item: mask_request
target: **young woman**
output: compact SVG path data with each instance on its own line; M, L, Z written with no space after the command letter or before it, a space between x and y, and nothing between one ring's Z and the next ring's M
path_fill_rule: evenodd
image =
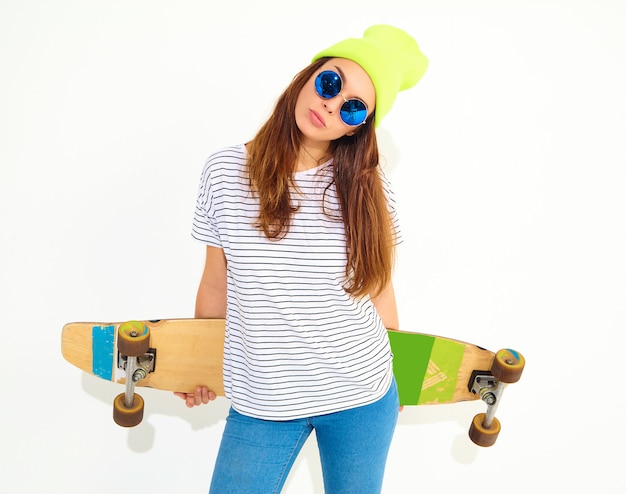
M386 459L398 415L398 402L386 329L399 327L391 277L394 248L400 239L393 199L387 182L380 170L375 128L392 105L398 92L416 84L428 66L414 39L402 30L384 24L370 27L361 38L344 40L317 54L310 65L298 74L279 99L272 115L250 143L221 149L209 158L202 173L192 235L206 245L206 263L198 291L195 316L199 318L226 318L224 361L224 384L231 406L213 475L210 493L279 493L298 452L311 432L316 431L326 493L380 493ZM190 407L210 402L216 396L204 386L192 394L177 393Z

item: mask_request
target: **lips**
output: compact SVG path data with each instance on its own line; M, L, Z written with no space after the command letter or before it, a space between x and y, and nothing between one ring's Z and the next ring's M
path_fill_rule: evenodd
M321 115L313 110L309 110L309 113L310 119L312 123L315 127L321 128L325 128L326 126L325 122Z

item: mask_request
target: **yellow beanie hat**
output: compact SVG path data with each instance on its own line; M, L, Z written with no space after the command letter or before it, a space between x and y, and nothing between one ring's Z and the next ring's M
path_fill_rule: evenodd
M315 55L313 62L323 57L344 58L349 59L357 63L366 71L373 83L376 92L375 125L377 127L382 119L392 107L398 92L411 88L419 81L426 71L428 64L428 59L422 54L416 41L403 30L389 25L380 24L369 27L364 33L363 38L350 38L337 43Z

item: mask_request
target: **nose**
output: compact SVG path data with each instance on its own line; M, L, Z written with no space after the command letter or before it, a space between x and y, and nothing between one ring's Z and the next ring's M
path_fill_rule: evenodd
M328 113L333 114L337 112L340 108L344 101L340 93L337 96L330 99L323 100L323 105Z

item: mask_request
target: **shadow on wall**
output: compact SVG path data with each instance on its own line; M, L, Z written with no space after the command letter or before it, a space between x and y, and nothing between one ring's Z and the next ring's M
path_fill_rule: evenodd
M176 417L187 421L193 431L213 427L223 428L230 404L226 398L219 397L208 405L188 410L181 400L170 393L139 386L136 391L144 398L145 405L143 422L134 428L128 428L128 448L135 453L148 453L155 444L156 430L151 423L151 416L163 416ZM473 416L484 408L482 402L468 402L449 405L430 405L415 407L408 406L400 413L396 435L402 437L404 428L454 422L458 424L460 432L451 446L451 457L460 464L471 464L476 458L479 447L473 444L468 437L467 432ZM112 419L113 399L125 389L122 385L82 373L82 388L88 394L111 407L111 427L118 427ZM304 448L301 455L309 467L319 464L316 448ZM306 443L314 443L314 439Z
M142 396L145 402L144 415L142 422L136 427L128 428L128 446L135 453L145 453L151 450L155 442L156 430L152 425L150 419L154 415L162 415L180 418L187 421L193 430L200 430L206 428L218 426L223 427L223 423L228 413L229 403L225 398L218 398L208 405L192 409L187 408L181 399L168 392L159 391L144 387L138 387L135 392ZM116 396L124 391L124 386L83 373L82 378L82 388L88 394L111 407L111 427L119 427L113 420L113 401Z
M457 424L459 432L450 445L451 459L460 464L472 464L477 460L480 447L474 444L470 439L468 433L474 414L485 411L485 404L480 401L470 401L451 404L439 405L406 406L399 416L398 425L396 429L396 442L402 442L403 428L407 437L411 437L413 442L420 434L421 429L424 433L424 437L432 438L432 431L428 432L422 427L453 422ZM412 450L412 446L400 447L401 450ZM413 431L409 434L405 432L409 427Z
M180 398L176 397L171 393L144 387L140 387L135 391L144 398L145 404L143 421L136 427L128 428L128 448L133 452L139 454L149 453L155 444L157 431L151 422L151 417L161 415L180 418L188 422L194 431L212 427L223 429L230 405L229 399L219 397L208 405L188 410ZM323 492L323 483L321 467L313 433L301 451L292 468L292 472L304 469L310 478L309 485L313 486L314 492ZM110 427L119 427L113 420L113 399L124 390L124 385L100 379L82 372L82 388L88 394L111 407ZM290 475L285 485L284 492L298 492L298 488L294 483L294 475Z

